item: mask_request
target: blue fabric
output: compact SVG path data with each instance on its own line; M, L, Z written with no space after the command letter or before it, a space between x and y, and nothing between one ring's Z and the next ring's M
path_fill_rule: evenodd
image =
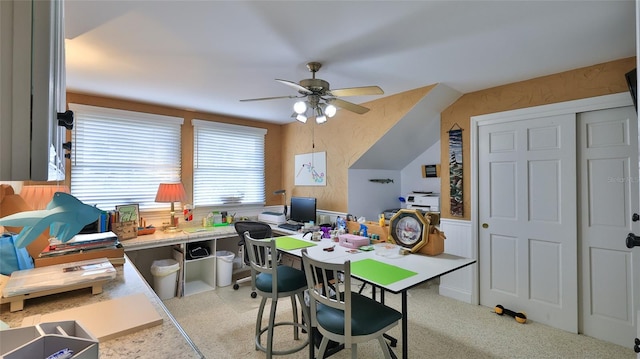
M0 273L4 275L8 275L17 270L29 269L34 268L34 263L26 248L17 248L15 245L15 240L16 234L10 234L4 233L0 238Z
M384 305L372 299L356 293L352 293L352 336L358 336L372 334L401 319L403 315L394 309ZM344 312L340 310L317 303L317 319L319 324L324 328L332 332L340 335L344 335Z
M278 278L277 289L278 292L288 292L297 290L301 288L306 288L307 284L305 274L300 270L287 266L281 265L277 267L277 274ZM265 273L260 273L256 278L256 288L263 292L272 292L272 275Z

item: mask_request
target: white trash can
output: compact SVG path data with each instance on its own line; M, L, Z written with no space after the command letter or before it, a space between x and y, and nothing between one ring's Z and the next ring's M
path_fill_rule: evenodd
M216 251L216 260L217 282L217 286L222 287L231 285L232 280L233 262L235 255L233 252L227 251Z
M163 259L161 260L156 260L152 262L151 271L154 281L153 287L158 296L162 300L174 298L176 293L177 273L180 267L178 262L173 259Z

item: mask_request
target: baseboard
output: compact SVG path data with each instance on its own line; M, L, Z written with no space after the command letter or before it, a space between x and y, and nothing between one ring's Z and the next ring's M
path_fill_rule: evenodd
M471 293L455 288L444 286L440 283L439 290L440 295L455 299L463 302L471 304L472 302L472 297Z

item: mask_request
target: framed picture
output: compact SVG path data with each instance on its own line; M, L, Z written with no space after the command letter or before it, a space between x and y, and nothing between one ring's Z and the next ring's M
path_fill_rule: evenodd
M390 238L394 243L411 250L413 254L428 243L428 235L430 222L422 214L420 210L414 209L402 209L390 218L389 230Z
M117 215L117 222L130 222L132 221L136 223L136 226L139 222L139 204L129 204L127 205L116 205L115 207Z

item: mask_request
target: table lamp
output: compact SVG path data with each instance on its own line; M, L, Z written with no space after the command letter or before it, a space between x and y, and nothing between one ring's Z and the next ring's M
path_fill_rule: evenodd
M274 194L279 195L277 194L282 194L284 198L284 202L283 213L286 220L287 212L286 194L286 190L285 189L281 189L274 192Z
M169 227L166 229L169 231L174 231L177 229L175 217L175 213L174 202L181 202L183 203L187 201L187 198L185 190L181 182L175 183L160 183L158 189L157 196L156 194L155 202L167 203L171 203L171 221Z

